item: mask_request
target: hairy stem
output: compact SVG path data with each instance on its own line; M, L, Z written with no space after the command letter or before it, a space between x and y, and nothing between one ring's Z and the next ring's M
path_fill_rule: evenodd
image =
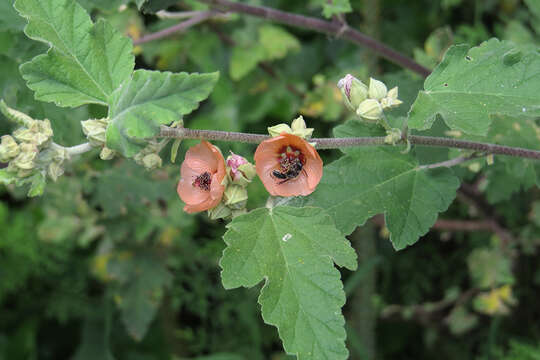
M494 154L536 159L540 159L540 151L500 145L439 137L419 136L411 136L408 137L411 144L418 145L455 148L471 150L475 150L487 154ZM187 139L197 139L225 141L249 143L257 144L269 138L269 135L263 135L234 132L207 130L200 130L181 128L170 128L162 125L159 137ZM385 143L385 137L352 137L348 138L316 138L310 139L310 142L315 142L316 149L333 149L337 148L380 145L392 146Z
M344 24L337 22L326 21L316 18L286 12L266 7L249 5L244 3L234 2L227 0L201 0L204 2L226 11L241 13L297 27L305 28L319 32L334 35L370 49L377 54L386 59L396 64L413 71L425 77L429 75L431 71L416 62L412 59L406 56L384 44Z
M70 147L66 147L59 145L55 143L52 143L52 146L59 149L63 149L66 150L69 155L72 156L80 155L90 151L95 148L93 147L88 143L84 143Z

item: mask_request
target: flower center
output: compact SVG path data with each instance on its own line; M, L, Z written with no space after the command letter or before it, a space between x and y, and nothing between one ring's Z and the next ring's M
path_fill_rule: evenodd
M277 179L283 180L280 183L296 178L301 172L305 163L305 159L304 155L300 151L289 146L282 149L279 153L279 170L273 170L272 175Z
M210 191L211 179L211 175L209 172L205 172L200 175L196 177L192 184L193 186L198 187L202 190L206 191Z

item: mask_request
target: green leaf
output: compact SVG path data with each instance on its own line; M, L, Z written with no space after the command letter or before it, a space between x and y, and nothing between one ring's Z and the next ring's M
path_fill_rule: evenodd
M198 107L199 102L207 98L214 86L218 78L218 73L196 74L162 72L143 70L138 70L133 73L132 79L120 88L113 94L109 111L109 117L111 121L107 129L107 147L116 150L128 157L135 155L144 145L143 139L158 135L160 125L169 124L179 119L184 115L188 114Z
M264 51L260 44L252 47L246 48L238 46L234 47L232 51L229 68L230 75L233 80L239 80L245 76L252 71L256 67L259 62L263 61L264 57Z
M14 0L4 0L0 2L0 31L4 31L8 30L19 31L23 29L25 22L17 13L13 7Z
M106 320L89 316L83 326L81 342L72 360L93 360L97 359L106 360L115 360L110 350L109 342L107 328ZM106 311L105 308L99 310Z
M324 0L317 0L314 2L318 5L323 7L323 15L327 18L331 18L332 16L344 13L348 13L352 11L352 9L349 0L330 0L332 1Z
M32 176L31 179L31 184L27 196L32 197L41 196L43 194L45 186L46 186L46 177L39 173L37 174Z
M540 116L540 53L521 53L512 43L492 39L470 50L464 45L453 46L447 52L443 60L426 80L424 85L425 91L421 91L411 109L408 124L410 128L423 130L430 128L439 114L450 128L474 135L486 135L494 114L535 117Z
M291 51L296 51L300 49L300 42L292 35L284 29L280 27L272 25L264 25L259 28L259 42L264 50L265 51L264 60L269 60L282 59Z
M119 257L108 264L107 268L111 277L119 282L115 294L115 299L122 313L122 319L126 327L129 334L136 340L141 340L144 336L160 305L163 294L163 288L170 286L172 280L172 276L160 259L151 254L140 252L141 253L131 254L127 257Z
M134 59L131 40L121 35L105 21L101 20L94 25L89 16L76 1L68 0L16 0L16 8L29 22L25 29L26 36L49 44L50 48L47 54L42 54L21 66L21 72L29 87L36 92L36 99L57 104L64 107L76 107L88 103L107 104L113 91L129 78L134 66Z
M271 209L261 208L237 217L227 225L228 230L224 236L227 247L220 262L222 269L222 281L225 288L251 287L266 279L258 301L262 306L262 315L265 322L277 326L286 351L291 354L297 354L298 359L346 359L348 355L344 342L346 335L344 327L344 319L340 311L345 302L345 296L339 273L332 262L352 270L356 269L356 255L348 242L335 227L331 218L321 209L308 207L303 208L281 207Z
M243 34L242 37L248 37L248 39L240 39L239 44L233 48L229 67L230 75L233 80L238 80L250 73L261 61L270 61L284 58L290 51L296 51L300 49L300 43L295 37L282 28L274 25L265 25L258 28L258 41L254 36L250 37Z
M384 213L386 224L390 233L390 239L395 249L399 250L415 243L420 236L424 235L435 222L439 213L445 211L454 199L459 181L448 168L429 170L421 167L411 154L401 154L399 149L392 147L365 147L345 150L347 155L324 167L324 175L315 192L303 200L305 204L324 208L334 219L338 228L345 234L351 233L356 227L364 224L368 219L377 214ZM344 125L337 127L334 132L337 137L369 136L382 136L381 130L377 127L369 127L356 121L350 121Z

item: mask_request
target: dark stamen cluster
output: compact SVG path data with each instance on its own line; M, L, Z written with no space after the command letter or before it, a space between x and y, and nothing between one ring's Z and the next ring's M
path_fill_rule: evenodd
M205 172L200 175L196 177L192 184L192 185L200 188L201 189L205 191L209 191L210 190L211 180L211 175L209 172Z

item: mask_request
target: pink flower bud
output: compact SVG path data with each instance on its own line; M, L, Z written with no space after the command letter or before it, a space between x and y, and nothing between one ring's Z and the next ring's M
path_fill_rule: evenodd
M227 157L226 163L229 168L230 168L231 172L231 178L234 180L243 175L238 168L242 165L248 163L248 161L243 157L239 155L235 154L231 151L231 155Z

